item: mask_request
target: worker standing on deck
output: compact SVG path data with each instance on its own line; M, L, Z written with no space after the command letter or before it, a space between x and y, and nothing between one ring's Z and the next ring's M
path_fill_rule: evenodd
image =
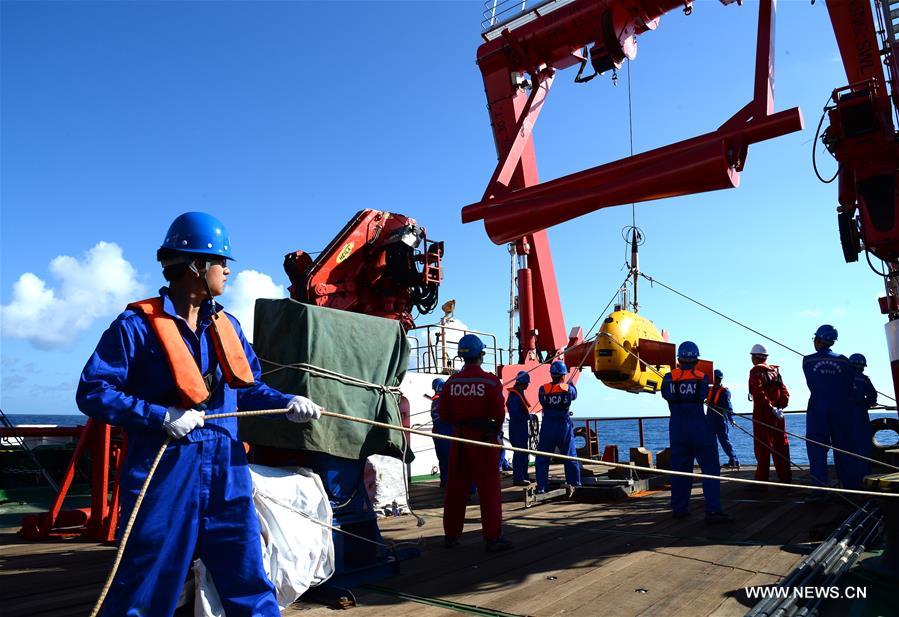
M432 386L434 393L431 399L431 404L430 413L432 421L432 433L443 435L452 435L452 426L440 419L439 412L439 402L440 394L445 384L445 380L441 378L435 378L432 382ZM433 440L438 461L439 474L440 478L440 487L445 489L447 481L447 472L451 442L443 439L434 438Z
M574 437L574 427L571 417L570 408L572 401L576 399L577 393L576 387L563 381L568 372L564 362L557 360L550 365L551 382L543 385L537 395L543 411L543 420L540 427L538 450L544 452L552 452L558 447L561 454L573 457L577 455ZM543 493L547 490L549 477L549 456L536 456L536 475L537 493ZM566 483L570 486L576 487L581 485L579 464L575 461L566 460L564 464Z
M710 385L708 376L695 368L699 358L698 346L690 341L683 341L677 351L678 368L665 375L662 382L661 391L663 397L668 403L670 411L669 432L671 453L670 462L672 471L692 472L694 458L698 463L703 474L720 476L720 466L715 438L704 415L704 403L707 399ZM705 521L710 524L730 522L732 518L723 512L720 500L720 481L702 480L706 512ZM671 501L674 518L684 518L689 516L689 502L692 483L691 479L683 476L671 476Z
M729 426L735 425L730 390L722 385L723 379L723 374L722 370L714 369L714 382L709 391L707 401L708 408L707 419L710 429L716 437L728 459L727 467L739 470L740 464L732 444L729 439Z
M464 360L464 367L446 381L441 393L439 409L440 418L452 426L456 437L497 444L505 414L501 381L494 375L481 369L484 355L484 343L475 334L466 334L458 342L458 355ZM462 534L469 486L474 482L479 495L483 534L486 550L490 552L511 548L511 544L501 536L502 510L499 464L499 449L476 446L453 442L451 447L444 505L445 546L450 549L457 544Z
M782 483L790 483L792 479L788 440L785 430L785 420L782 408L787 405L789 394L780 374L778 366L767 364L768 352L763 344L754 344L750 353L753 366L749 374L749 395L753 403L753 419L754 451L757 462L755 480L769 481L770 463L772 459L778 479ZM768 487L758 486L750 490L765 491Z
M509 432L511 446L519 448L528 448L528 444L530 409L530 404L527 399L525 393L530 382L530 374L525 371L520 371L517 375L514 385L509 389L506 403L509 419ZM512 459L513 471L513 486L527 486L530 482L528 476L529 455L525 453L515 452Z
M193 559L200 556L212 576L228 616L279 616L274 587L263 569L259 527L252 499L252 483L242 442L238 441L236 417L206 421L204 415L268 408L289 408L288 420L302 423L320 417L321 409L305 397L280 393L262 383L259 362L235 318L212 299L223 293L232 252L229 237L221 222L206 213L190 212L175 218L157 254L169 286L160 289L159 296L131 304L107 329L82 372L76 396L80 410L94 419L125 428L129 444L121 479L121 523L128 520L150 465L166 437L172 438L157 468L131 532L121 565L103 606L103 615L172 615Z
M870 424L869 409L877 404L877 392L869 378L864 373L866 362L866 357L858 352L849 356L849 362L853 369L853 380L851 394L852 452L869 458L871 453L872 439ZM852 488L860 488L864 477L871 473L869 462L855 458L856 472Z
M819 327L814 335L813 342L816 352L803 358L803 368L810 393L806 419L806 438L849 451L853 448L850 398L854 372L847 357L833 352L831 348L838 338L838 332L833 326L826 324ZM827 459L827 448L807 441L807 449L811 475L814 483L828 486ZM838 478L844 488L855 488L854 472L855 461L845 454L834 451L834 458ZM813 493L807 501L819 501L827 497L821 493Z

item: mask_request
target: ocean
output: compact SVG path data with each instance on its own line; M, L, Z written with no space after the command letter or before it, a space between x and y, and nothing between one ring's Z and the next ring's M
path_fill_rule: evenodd
M621 460L627 460L629 456L629 448L639 446L639 434L636 420L609 420L599 422L599 442L601 450L611 444L617 445ZM741 463L754 464L754 443L750 435L741 430L752 431L751 420L746 416L736 416L737 427L730 427L730 439ZM74 426L85 423L86 417L79 414L42 415L6 414L15 425L36 424L67 426ZM654 453L668 447L668 417L644 419L644 431L645 447ZM800 465L808 465L808 459L804 441L790 436L790 457L793 462ZM805 435L805 413L786 415L786 429L798 435ZM896 417L896 412L871 412L871 418L884 417ZM583 419L574 417L575 424L584 426ZM722 461L727 460L718 446Z

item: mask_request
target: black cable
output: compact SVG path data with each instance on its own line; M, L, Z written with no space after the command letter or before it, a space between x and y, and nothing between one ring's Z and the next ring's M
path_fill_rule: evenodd
M687 295L680 292L644 273L638 273L652 284L657 284L682 297L706 309L735 324L756 334L769 341L802 357L806 355L789 346L758 331L753 328L718 311Z
M887 278L889 274L888 272L878 271L874 266L871 260L870 253L869 249L865 249L866 260L868 264L870 269L876 274L884 278Z
M822 124L829 109L829 105L825 103L816 131L815 136L812 142L812 159L813 169L818 179L823 183L828 184L833 182L839 174L841 165L838 160L838 167L833 177L827 180L822 177L818 170L816 160L816 148L818 141ZM830 97L828 97L828 102L830 101Z

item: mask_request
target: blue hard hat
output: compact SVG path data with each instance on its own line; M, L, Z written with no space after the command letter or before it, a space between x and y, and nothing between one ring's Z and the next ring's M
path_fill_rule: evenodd
M201 212L187 212L177 217L170 226L160 248L182 253L220 256L232 260L230 238L222 222L211 215Z
M717 369L716 368L713 372L714 377L719 379L723 379L724 374L721 370Z
M516 376L515 381L522 384L529 385L531 380L530 375L527 371L519 371Z
M432 389L436 392L440 392L443 388L445 381L443 378L435 378L432 382Z
M551 363L550 370L550 374L558 376L567 374L568 370L564 362L559 360L557 360Z
M849 358L850 364L866 367L867 365L866 359L864 355L859 353L853 353Z
M685 361L696 361L699 357L699 350L697 345L691 341L683 341L678 348L677 359Z
M464 359L474 359L478 358L485 348L483 341L477 336L473 334L466 334L458 341L458 355Z
M821 339L823 341L833 343L838 339L838 332L832 325L824 324L819 327L814 334L815 338Z

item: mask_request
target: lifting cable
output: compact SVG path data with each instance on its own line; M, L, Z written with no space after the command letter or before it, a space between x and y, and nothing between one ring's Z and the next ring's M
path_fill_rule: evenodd
M782 342L770 337L755 329L735 319L730 317L690 296L681 292L642 272L638 273L652 285L656 284L682 297L687 300L696 304L737 325L756 334L769 341L801 357L806 357L803 353ZM878 390L877 393L886 398L895 402L895 398Z
M732 477L654 468L631 464L615 463L515 447L452 436L431 433L378 421L355 417L322 409L321 415L391 430L395 430L463 444L494 449L506 449L515 452L547 457L593 465L633 470L662 475L667 475L781 488L800 488L814 491L882 498L899 498L899 494L881 493L870 491L810 485L806 486ZM123 556L127 541L143 500L157 467L169 444L174 440L168 436L163 442L150 467L123 532L112 568L99 597L89 617L96 617L111 586ZM287 408L211 414L205 416L206 420L239 417L278 415L289 413Z
M871 463L897 471L899 471L899 466L895 466L888 463L864 456L860 454L838 448L831 444L827 444L817 441L806 436L802 436L788 431L784 428L777 427L766 423L752 417L751 422L776 431L782 431L786 434L806 442L828 449L832 449L837 452ZM603 333L611 341L620 347L627 353L636 358L637 361L645 366L659 377L663 377L662 373L652 365L643 360L631 350L627 349L610 335ZM788 461L802 471L806 471L791 461ZM807 412L807 410L795 410L795 412ZM710 404L709 408L714 408ZM716 409L719 414L722 413ZM740 416L735 413L734 416ZM765 444L766 448L770 447Z

